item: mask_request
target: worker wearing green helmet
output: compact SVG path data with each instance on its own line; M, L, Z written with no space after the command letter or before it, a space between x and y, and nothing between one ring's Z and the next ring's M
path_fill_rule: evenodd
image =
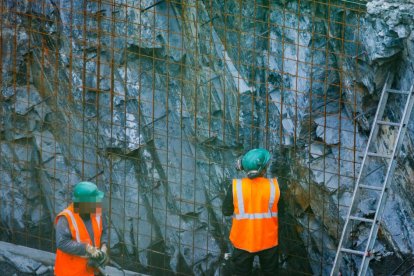
M257 255L259 257L261 269L264 275L278 275L278 203L280 196L280 191L277 178L265 178L267 169L270 163L271 155L266 149L258 148L249 151L240 159L238 159L236 167L237 169L245 172L247 177L240 179L233 179L227 190L222 209L224 216L233 216L230 236L230 240L234 247L231 259L232 263L232 275L251 275L254 257Z
M73 192L72 203L64 210L58 214L55 221L56 227L56 237L57 249L55 265L55 275L59 276L80 275L85 276L94 275L97 271L96 267L102 267L108 262L107 249L107 225L101 211L101 203L104 196L103 192L99 190L95 184L86 180L75 185Z

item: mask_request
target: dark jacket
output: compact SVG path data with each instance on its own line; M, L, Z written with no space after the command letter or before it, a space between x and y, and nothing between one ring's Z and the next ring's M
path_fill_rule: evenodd
M222 212L224 216L232 216L234 212L233 198L232 185L232 180L231 180L229 185L227 186L226 193L223 203L222 208Z

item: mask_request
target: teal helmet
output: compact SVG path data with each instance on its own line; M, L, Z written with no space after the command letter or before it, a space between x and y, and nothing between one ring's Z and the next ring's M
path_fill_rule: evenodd
M73 195L73 202L79 203L80 202L101 202L104 196L104 192L100 191L94 183L86 181L82 181L75 185Z
M247 152L242 158L239 162L239 168L246 172L248 177L252 178L256 177L260 175L264 169L266 169L270 161L271 155L266 149L258 148L257 149L253 149Z

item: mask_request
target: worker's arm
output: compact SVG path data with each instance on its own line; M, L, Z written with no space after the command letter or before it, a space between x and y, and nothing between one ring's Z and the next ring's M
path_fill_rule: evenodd
M222 212L224 216L232 216L234 212L233 197L232 185L232 181L230 181L230 183L227 188L226 190L226 194L223 203L222 208Z
M105 215L102 215L102 226L101 243L101 248L103 245L107 246L108 242L108 225L107 220Z
M86 254L86 244L80 243L72 239L72 235L70 231L67 219L63 216L60 216L57 223L56 228L56 242L57 248L61 250L66 253L79 256L85 256Z

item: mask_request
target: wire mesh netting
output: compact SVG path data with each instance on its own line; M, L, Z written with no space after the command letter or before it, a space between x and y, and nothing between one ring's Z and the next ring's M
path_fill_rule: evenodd
M262 147L272 151L272 166L266 175L278 177L283 195L280 205L280 269L292 275L326 274L332 265L343 217L347 211L372 116L375 112L377 96L357 82L364 76L365 47L361 46L364 34L361 26L366 10L365 1L222 1L124 0L16 1L2 0L0 27L1 104L0 161L0 240L56 252L53 222L57 214L70 204L73 186L81 180L93 181L105 192L104 211L109 223L111 254L124 268L153 275L225 275L223 255L232 249L228 237L232 219L223 216L221 210L225 190L231 179L242 175L234 169L235 160L251 148Z

